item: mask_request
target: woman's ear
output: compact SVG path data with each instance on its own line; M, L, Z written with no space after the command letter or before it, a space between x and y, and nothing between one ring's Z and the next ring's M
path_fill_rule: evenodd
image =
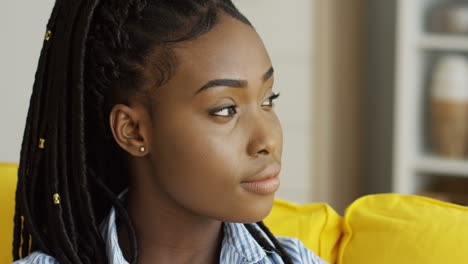
M114 139L120 147L121 147L134 157L143 157L149 153L149 146L150 124L145 124L150 121L145 117L148 115L144 107L136 105L133 108L123 104L118 104L113 106L109 116L110 126Z

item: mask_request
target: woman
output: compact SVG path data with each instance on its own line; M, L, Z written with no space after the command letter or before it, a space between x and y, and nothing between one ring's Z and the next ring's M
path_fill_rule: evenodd
M246 18L227 0L57 0L49 22L31 99L22 148L16 202L14 252L15 263L281 263L325 263L295 239L274 237L261 221L271 210L274 194L278 188L282 146L282 130L273 108L273 101L279 96L273 92L273 68L262 41Z

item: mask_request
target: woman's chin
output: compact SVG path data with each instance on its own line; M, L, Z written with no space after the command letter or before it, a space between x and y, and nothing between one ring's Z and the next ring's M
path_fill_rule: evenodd
M232 212L236 212L236 214L230 216L226 222L247 223L253 223L261 221L268 216L272 209L274 200L274 195L273 195L260 199L256 199L245 203L239 206L238 210L232 210Z

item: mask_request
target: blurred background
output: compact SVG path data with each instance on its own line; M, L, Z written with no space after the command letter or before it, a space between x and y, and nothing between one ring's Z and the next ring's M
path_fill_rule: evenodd
M282 182L278 197L300 203L321 202L330 203L340 214L355 199L365 194L388 192L425 195L446 201L468 205L468 1L437 0L292 0L233 0L251 21L265 42L275 68L275 87L282 95L276 106L285 131ZM1 43L0 114L1 133L0 142L0 162L18 163L21 142L31 90L47 22L55 0L36 1L5 1L0 12Z

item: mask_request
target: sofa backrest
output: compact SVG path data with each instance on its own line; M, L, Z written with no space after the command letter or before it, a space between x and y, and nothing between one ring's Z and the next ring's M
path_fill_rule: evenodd
M14 200L16 187L17 177L17 164L5 163L0 163L0 235L0 263L11 263L12 259L12 248L13 228L13 224L14 208L15 204Z

